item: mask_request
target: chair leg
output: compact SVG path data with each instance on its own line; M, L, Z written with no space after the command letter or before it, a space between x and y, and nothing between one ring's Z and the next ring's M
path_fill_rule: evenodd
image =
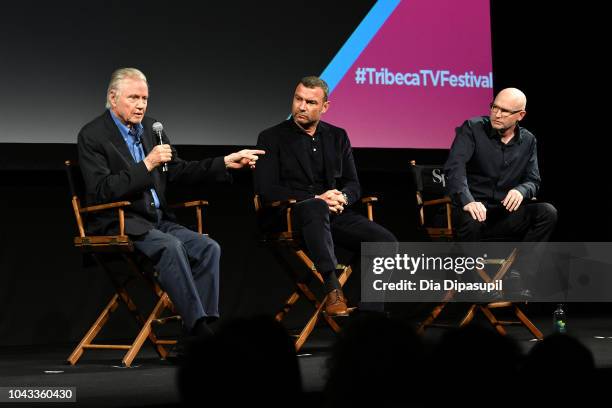
M141 315L133 301L127 292L124 287L119 287L118 291L122 299L135 319L139 326L141 331L148 324L142 315ZM148 333L148 337L154 346L160 358L165 359L169 352L162 346L153 331L149 329ZM168 295L161 291L162 294L158 301L156 307L161 304L165 305L153 319L158 319L168 303L163 300L165 295L166 299ZM153 315L152 311L151 315Z
M320 302L306 284L298 283L297 285L306 298L311 302L316 309L295 342L296 351L299 351L315 327L320 316L322 316L325 321L335 333L339 333L341 329L334 319L322 312L327 300L327 296ZM352 268L349 266L343 270L338 279L341 287L345 284L352 272ZM308 265L312 266L312 263L308 257L302 252L301 253L300 258ZM313 273L318 279L322 281L322 278L314 268Z
M479 306L475 304L472 304L464 317L461 321L458 327L462 327L470 323L473 319L475 315L476 309Z
M68 358L67 360L71 365L75 365L83 354L85 346L90 345L106 323L111 315L117 308L119 304L119 294L114 294L108 304L103 310L77 346Z
M299 343L298 351L301 347L314 328L319 317L322 316L325 321L335 333L339 333L341 329L334 319L322 312L327 300L327 296L320 302L308 287L306 284L298 283L297 285L306 298L312 303L316 310L300 335L296 341L296 346L297 348ZM340 285L343 287L352 271L350 266L344 269L339 278ZM303 333L305 336L301 337Z
M301 292L306 298L314 306L315 310L298 336L295 342L296 352L301 349L316 326L316 324L321 316L334 332L338 333L341 329L334 319L322 312L326 303L327 297L320 301L305 283L295 282L298 290L292 293L287 299L280 311L276 314L275 319L278 321L282 321L289 311L299 298ZM312 274L319 282L323 283L323 279L320 273L316 270L312 261L302 249L295 249L294 254L311 270ZM345 284L352 272L352 267L346 266L338 278L341 288Z
M167 306L167 299L168 295L164 294L158 301L148 318L144 323L139 333L128 351L125 355L122 361L123 366L130 367L134 359L140 350L147 338L151 340L162 358L166 358L169 352L160 344L158 344L156 336L152 332L152 321L158 318Z
M497 319L488 307L487 305L482 305L481 304L480 309L487 318L489 321L501 335L505 336L507 332L506 331L502 324Z
M312 303L316 310L322 310L326 302L327 296L320 303L319 301L308 287L304 284L298 283L298 286L307 299ZM338 324L330 317L326 314L322 314L324 319L335 333L337 333L341 330Z
M521 322L534 336L536 338L539 340L543 340L543 335L541 331L534 325L520 309L517 305L514 305L515 313L518 318Z
M322 310L324 306L324 302L320 302L316 310L311 317L308 322L304 327L295 342L296 352L300 350L315 327L318 319L321 314Z
M427 318L418 325L417 330L417 334L422 335L427 327L431 325L437 318L441 313L447 304L447 302L445 302L437 305L431 312Z
M150 340L162 360L170 354L164 346L176 344L175 340L159 340L152 329L153 320L158 322L163 310L168 309L174 312L174 307L168 296L154 280L146 279L159 298L153 310L146 319L141 315L125 287L133 278L120 280L110 271L103 258L94 253L94 258L102 269L106 272L115 288L115 293L108 304L69 357L68 362L73 365L77 363L85 349L99 349L128 350L122 361L123 366L129 367L132 363L146 339ZM111 313L115 311L119 304L119 299L123 302L136 321L140 328L138 335L130 345L114 345L93 344L94 340L110 317ZM137 276L142 274L132 257L124 254L124 258Z
M421 322L417 328L417 333L422 335L427 327L431 325L436 320L443 310L447 304L451 301L455 294L455 290L448 290L445 294L441 302L435 307L427 318L422 322Z
M172 303L169 299L167 294L164 293L157 303L146 322L138 311L136 306L127 292L124 287L118 287L117 292L102 312L70 356L67 361L74 366L78 361L86 348L116 349L129 348L121 363L128 368L147 338L151 341L160 358L164 359L168 357L169 352L163 345L171 345L176 343L176 341L163 341L158 339L152 330L152 321L158 319L166 308L173 309ZM98 334L110 317L110 314L117 309L120 300L125 304L134 317L140 328L139 333L133 343L129 346L115 345L100 345L96 346L92 344Z
M339 284L340 282L341 287L343 287L352 273L352 267L350 266L346 266L343 271L338 278Z
M296 303L300 296L298 292L294 291L289 297L285 302L285 303L281 309L275 316L276 321L281 322L284 318L288 313L294 304Z

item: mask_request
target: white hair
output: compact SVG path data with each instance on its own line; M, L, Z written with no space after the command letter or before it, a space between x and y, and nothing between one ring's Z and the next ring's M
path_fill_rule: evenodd
M111 76L107 91L106 106L107 110L111 108L110 97L111 91L115 91L115 94L118 95L118 92L121 82L128 78L141 80L147 83L146 76L139 70L135 68L121 68L114 71Z

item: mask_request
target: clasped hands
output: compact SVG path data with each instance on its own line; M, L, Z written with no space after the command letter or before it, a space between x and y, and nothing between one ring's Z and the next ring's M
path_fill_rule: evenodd
M330 212L336 214L340 214L342 213L347 202L342 192L335 189L331 189L319 195L315 195L315 198L325 201L329 208Z

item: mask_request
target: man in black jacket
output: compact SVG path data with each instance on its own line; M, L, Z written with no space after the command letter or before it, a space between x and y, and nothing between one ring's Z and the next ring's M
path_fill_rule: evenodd
M258 147L267 152L260 160L255 175L256 189L264 202L293 199L298 201L292 213L294 226L301 231L306 247L317 269L323 275L328 298L325 311L331 316L347 314L346 300L340 286L335 273L337 262L333 244L358 252L361 242L396 242L392 233L353 210L350 206L359 200L361 192L349 139L345 130L321 121L320 117L329 107L327 83L316 77L304 77L297 86L293 98L291 118L262 132L258 139ZM269 226L279 219L279 214L272 211L263 222Z
M125 231L132 239L136 248L153 261L161 285L168 293L183 321L186 329L195 335L210 333L207 322L218 317L219 275L220 247L214 240L176 224L174 216L168 209L165 195L167 184L175 182L197 183L205 180L226 181L232 180L227 170L249 166L254 167L260 151L247 149L225 156L189 162L180 159L163 131L161 144L152 127L155 120L145 116L148 99L148 83L143 73L133 68L121 68L112 74L107 94L106 112L83 127L78 136L79 161L86 186L86 200L88 205L124 200L131 201L132 205L125 211ZM101 214L89 220L88 229L93 233L114 234L118 232L117 219L110 214Z

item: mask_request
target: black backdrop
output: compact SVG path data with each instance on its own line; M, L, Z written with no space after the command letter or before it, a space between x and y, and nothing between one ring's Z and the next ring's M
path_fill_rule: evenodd
M98 1L58 0L51 2L36 2L27 0L0 5L0 78L4 78L0 114L2 142L72 143L80 127L103 110L108 80L111 72L118 67L133 66L140 68L147 76L150 87L149 115L162 121L174 144L235 145L254 143L257 131L270 126L286 116L296 77L320 73L370 9L374 0L328 2L323 0L265 1L246 1L228 0L221 2L178 0L149 0L145 4L118 0Z
M540 198L550 201L559 209L560 219L555 241L608 241L611 221L603 194L607 191L606 154L597 136L606 132L588 124L596 121L589 95L599 64L584 44L596 37L582 20L598 11L557 5L554 10L535 9L529 0L510 2L492 1L493 58L496 91L507 86L515 86L524 90L528 97L528 114L523 124L538 136L540 164L543 182ZM76 157L73 144L0 144L0 204L3 216L0 233L0 345L63 343L76 341L112 292L107 278L95 268L83 268L80 256L70 245L75 232L66 183L61 167L63 159ZM190 198L202 197L212 201L205 228L223 246L221 309L225 317L272 312L287 293L288 281L267 252L257 245L254 215L251 205L252 189L250 173L237 173L233 185L209 186L187 192ZM415 223L414 194L407 168L411 158L422 163L445 160L446 151L366 149L357 149L355 155L365 193L379 195L380 203L376 210L377 220L389 228L402 240L420 239ZM240 146L209 146L179 145L182 157L193 159L230 152ZM571 305L572 312L611 311L606 305ZM329 59L327 55L309 66L308 72L320 72ZM106 334L115 338L130 323L125 319ZM341 43L352 29L348 27L339 27L335 38ZM550 313L551 305L532 305L531 310ZM419 309L416 305L407 304L398 306L408 312ZM229 89L230 97L241 97L242 89Z

